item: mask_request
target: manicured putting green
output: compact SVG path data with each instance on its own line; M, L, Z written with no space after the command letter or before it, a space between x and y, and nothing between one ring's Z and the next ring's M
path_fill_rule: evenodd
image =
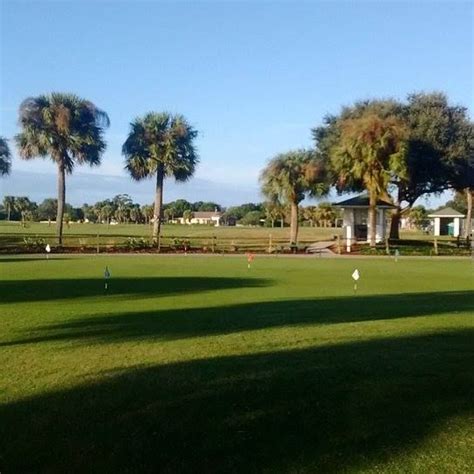
M399 263L386 259L256 258L248 271L246 257L101 256L92 257L1 257L0 262L0 468L1 472L303 472L473 472L474 461L474 264L469 260L400 259ZM107 265L111 273L108 294L104 294L104 270ZM351 275L357 267L361 275L355 295Z

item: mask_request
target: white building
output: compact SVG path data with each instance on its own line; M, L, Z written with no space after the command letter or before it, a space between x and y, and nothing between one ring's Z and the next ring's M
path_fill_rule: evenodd
M352 245L359 241L365 242L369 242L370 230L368 214L369 214L369 197L366 195L360 195L335 204L335 206L340 207L343 212L343 237L346 242L346 249L350 253ZM385 240L387 228L387 212L395 208L395 206L383 200L378 200L376 206L376 243L382 242Z
M461 232L462 221L465 216L461 213L449 207L446 207L430 214L428 216L433 222L434 236L438 236L449 235L455 237L460 236Z
M211 212L194 212L192 218L186 220L182 217L178 219L181 224L198 224L209 225L220 226L220 221L222 217L222 213L216 211Z

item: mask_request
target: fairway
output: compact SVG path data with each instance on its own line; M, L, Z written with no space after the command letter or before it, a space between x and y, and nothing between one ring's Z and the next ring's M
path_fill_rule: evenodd
M473 472L474 466L474 265L470 259L382 259L256 257L249 271L245 256L99 256L0 257L0 472L166 472ZM351 273L357 268L362 275L355 295ZM104 266L111 271L108 294L104 294Z

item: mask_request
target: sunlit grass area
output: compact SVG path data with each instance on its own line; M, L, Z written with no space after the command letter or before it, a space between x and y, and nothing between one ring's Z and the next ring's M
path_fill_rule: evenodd
M262 227L221 226L166 224L162 226L162 244L169 247L177 240L188 240L190 245L200 249L204 248L228 251L232 249L257 249L266 250L270 246L276 249L283 246L288 246L290 234L289 227L276 227L272 228ZM103 252L115 246L126 246L130 238L142 238L150 242L152 233L152 226L143 224L123 224L115 225L82 223L75 223L64 227L64 247L71 247L88 248L95 251L98 243ZM18 222L12 222L2 221L0 225L0 246L5 248L14 247L27 249L25 238L30 240L33 244L37 242L48 243L53 246L57 243L54 224L40 223L33 222L24 227ZM299 240L301 245L309 244L318 241L332 239L337 235L341 235L342 228L334 228L300 227Z
M341 260L312 258L256 257L249 271L245 257L100 256L92 257L0 257L0 265L0 471L5 472L413 472L472 472L474 435L474 266L470 260ZM357 266L361 275L356 293L350 276ZM111 271L108 293L104 293L104 266Z

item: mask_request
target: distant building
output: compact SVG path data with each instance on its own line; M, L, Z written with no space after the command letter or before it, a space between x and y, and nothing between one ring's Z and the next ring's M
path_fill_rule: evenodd
M451 236L456 237L460 236L462 227L462 222L465 216L461 213L449 207L446 207L430 214L428 216L433 222L434 236L440 236L447 235Z
M340 207L343 213L343 220L344 238L346 242L347 251L351 251L352 245L358 241L368 242L370 236L368 215L369 211L369 197L366 195L360 195L335 204L335 206ZM376 204L376 242L383 242L386 236L387 222L387 212L395 208L395 206L388 202L379 199Z
M179 218L179 223L184 224L194 224L209 225L220 226L221 222L220 223L223 213L216 211L211 212L194 212L192 218L185 220L183 217Z

